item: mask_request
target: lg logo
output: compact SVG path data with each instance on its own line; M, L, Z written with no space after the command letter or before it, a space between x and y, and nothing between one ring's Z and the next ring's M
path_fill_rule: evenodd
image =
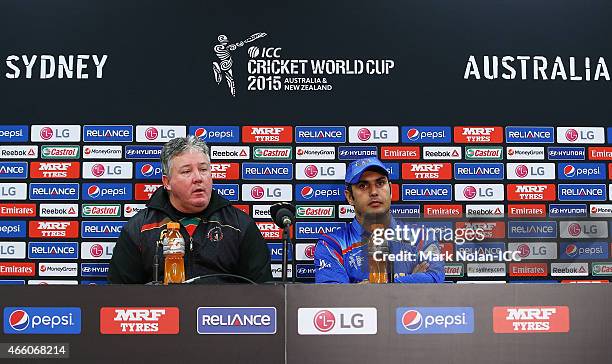
M336 323L336 317L331 311L327 310L321 310L315 314L313 321L315 328L321 332L329 332L335 327ZM349 329L354 328L358 329L364 327L364 318L363 314L359 313L348 314L344 313L338 314L339 319L339 323L338 328L343 329Z
M314 325L316 329L322 332L327 332L331 330L335 325L336 321L335 317L332 312L327 310L323 310L315 314L313 321Z

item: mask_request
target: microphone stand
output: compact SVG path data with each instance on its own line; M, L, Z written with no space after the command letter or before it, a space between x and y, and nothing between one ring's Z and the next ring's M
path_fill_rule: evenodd
M287 265L288 265L287 261L288 249L291 244L292 251L292 283L295 283L296 275L294 271L296 270L296 258L294 249L293 244L290 239L290 224L285 223L283 230L283 247L282 270L282 282L285 283L287 282Z
M147 284L150 285L161 285L164 283L161 281L159 281L159 274L158 270L159 266L159 248L162 247L163 249L163 244L161 240L158 240L155 245L154 266L154 280L151 282Z

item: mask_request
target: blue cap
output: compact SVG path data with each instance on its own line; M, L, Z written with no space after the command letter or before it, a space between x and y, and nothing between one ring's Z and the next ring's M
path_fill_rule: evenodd
M349 184L354 184L358 182L362 174L367 170L374 169L378 170L388 177L388 172L383 163L377 158L373 157L359 159L354 161L348 165L345 177L345 182Z

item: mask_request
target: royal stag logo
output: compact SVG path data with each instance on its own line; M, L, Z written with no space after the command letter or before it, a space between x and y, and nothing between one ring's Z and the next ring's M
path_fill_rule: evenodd
M227 35L219 35L218 38L219 44L215 45L213 48L220 62L213 62L213 69L215 80L219 85L225 76L231 95L235 98L236 94L235 84L232 69L232 52L246 44L254 41L267 35L266 33L255 33L244 40L230 45Z

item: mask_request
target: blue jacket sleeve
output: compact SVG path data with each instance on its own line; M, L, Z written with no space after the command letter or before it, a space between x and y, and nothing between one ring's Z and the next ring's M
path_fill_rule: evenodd
M422 260L430 262L428 270L424 272L404 275L395 277L394 281L398 283L440 283L444 282L445 277L444 264L444 260L430 260ZM440 248L436 241L431 241L423 245L422 251L426 252L430 252L434 255L440 254ZM418 263L422 262L419 258Z
M315 271L315 283L349 283L349 278L345 268L344 268L342 256L333 245L321 239L316 244L314 257Z

